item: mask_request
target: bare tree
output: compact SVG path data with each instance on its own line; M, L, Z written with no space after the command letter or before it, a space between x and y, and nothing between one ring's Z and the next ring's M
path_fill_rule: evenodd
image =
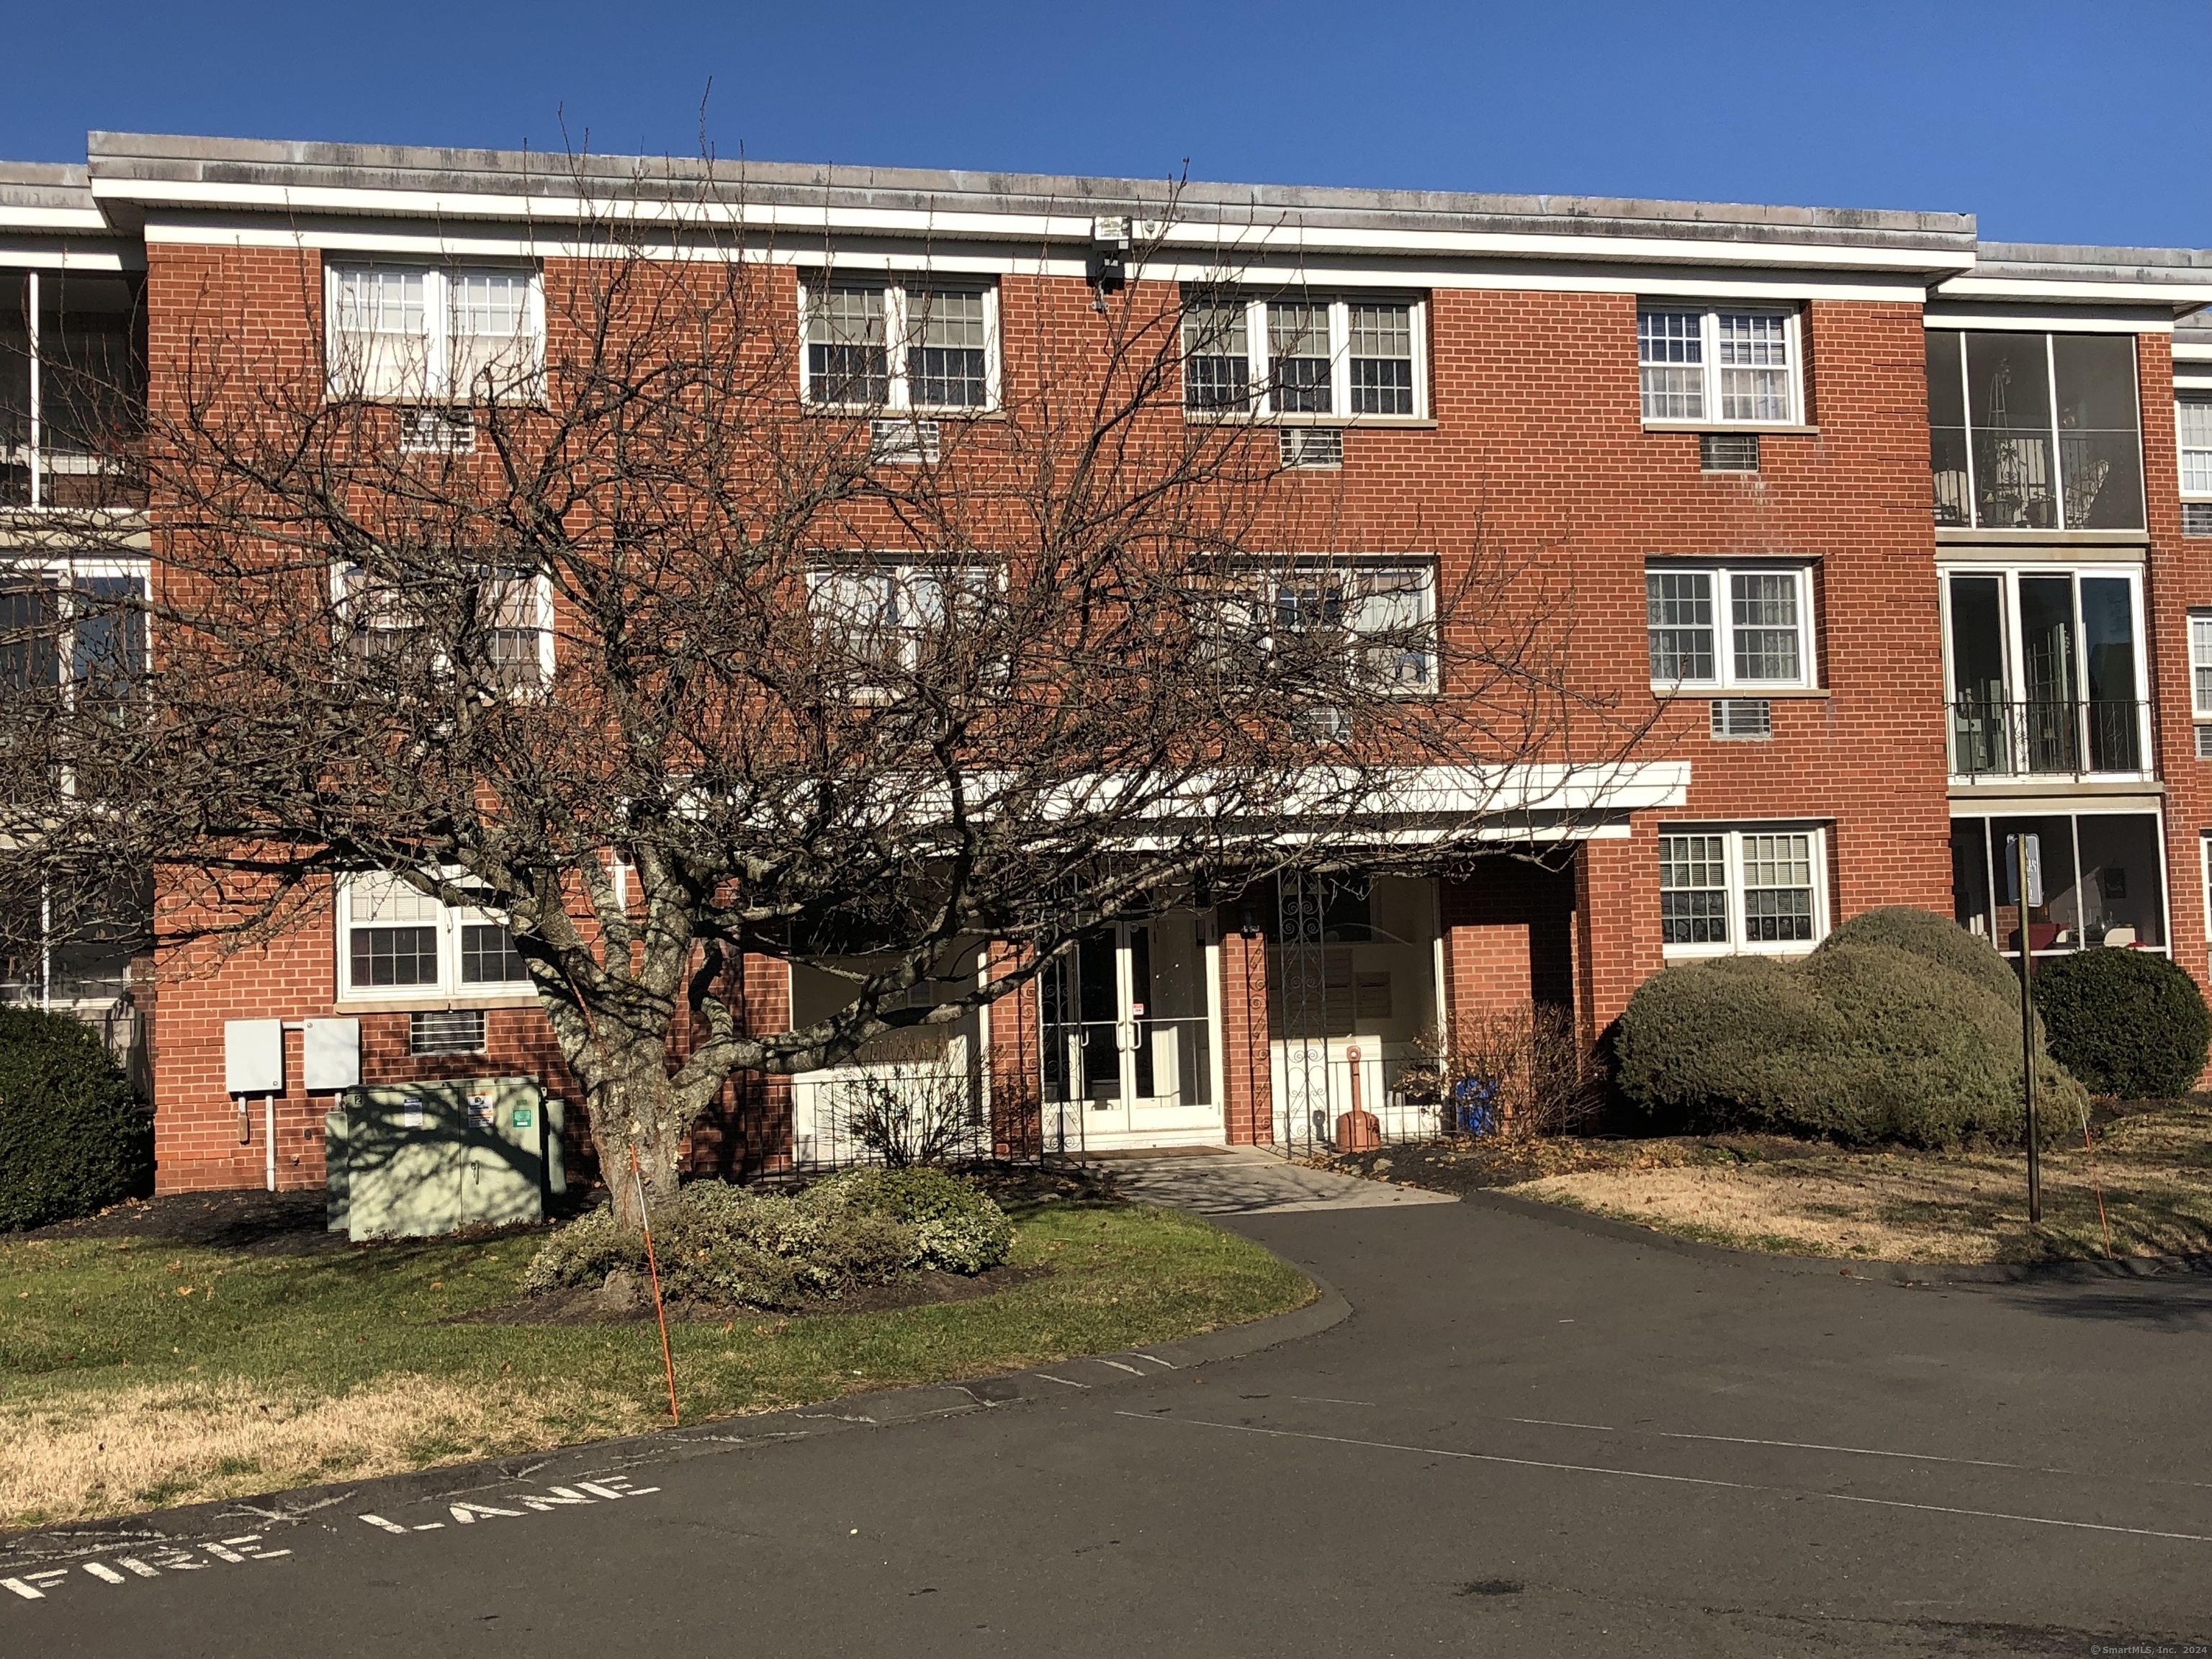
M98 696L17 697L5 713L0 879L18 892L129 866L161 870L161 935L175 961L270 935L363 878L502 915L610 1161L637 1152L651 1204L675 1191L681 1141L738 1068L783 1074L840 1063L887 1031L954 1020L1016 988L1091 927L1299 870L1445 867L1563 805L1562 775L1597 810L1644 728L1577 687L1565 667L1572 596L1531 550L1448 549L1441 571L1358 556L1326 477L1285 473L1273 428L1244 416L1269 392L1218 369L1238 313L1188 286L1143 279L1144 230L1127 286L1071 305L1063 282L1004 282L1002 385L988 397L970 288L915 277L896 318L826 264L811 265L804 311L787 251L744 244L670 173L646 215L605 214L565 234L535 290L453 292L452 342L431 361L374 325L410 295L325 279L304 258L294 338L217 296L157 331L143 460L156 544L148 664L116 664ZM841 975L850 1001L799 1029L746 1030L728 994L747 951ZM881 408L900 375L938 409L926 425ZM1002 942L995 978L951 976L979 939ZM56 532L97 547L113 521L90 515ZM1154 235L1176 216L1172 190L1150 212ZM543 305L542 349L514 307Z

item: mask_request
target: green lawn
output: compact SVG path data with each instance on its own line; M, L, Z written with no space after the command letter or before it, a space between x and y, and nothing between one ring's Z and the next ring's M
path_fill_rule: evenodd
M649 1428L667 1422L660 1352L654 1327L454 1324L453 1316L513 1300L537 1237L520 1236L471 1242L389 1244L326 1255L259 1257L134 1239L14 1240L0 1246L0 1526L38 1525L546 1447ZM817 1401L854 1391L986 1374L1078 1354L1175 1339L1301 1306L1314 1292L1303 1277L1256 1246L1186 1215L1083 1200L1019 1206L1012 1264L1052 1270L993 1296L890 1311L671 1326L678 1391L686 1421Z

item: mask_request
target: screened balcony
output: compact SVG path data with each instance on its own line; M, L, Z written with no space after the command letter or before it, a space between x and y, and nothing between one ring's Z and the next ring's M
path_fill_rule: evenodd
M1936 522L1941 526L1990 530L2141 530L2145 523L2134 341L2130 336L1929 331L1926 348L1932 467Z
M2136 571L2054 571L2039 568L1954 570L1945 581L1950 773L1968 782L2014 778L2143 778L2150 770L2149 713L2142 665L2140 577Z
M145 339L142 283L130 275L0 270L0 506L59 508L137 507L145 501L140 465L146 407Z

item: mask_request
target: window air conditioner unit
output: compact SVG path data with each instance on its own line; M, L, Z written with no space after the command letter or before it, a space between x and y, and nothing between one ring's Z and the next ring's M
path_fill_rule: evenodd
M1716 739L1748 740L1768 739L1772 736L1771 701L1767 699L1735 698L1714 700L1711 705L1711 736Z
M2212 537L2212 501L2191 501L2183 503L2183 531L2185 535L2193 537Z
M410 1054L482 1053L486 1045L486 1016L481 1008L417 1012L410 1015Z
M403 453L465 453L473 452L475 431L472 417L465 411L436 408L410 408L399 410L399 447Z
M1702 471L1756 472L1759 470L1759 444L1758 434L1708 434L1700 436L1700 459Z
M1285 468L1340 468L1343 464L1342 433L1340 428L1284 427L1279 431L1279 461Z
M870 459L872 464L935 464L940 459L939 422L931 420L877 419L871 422Z

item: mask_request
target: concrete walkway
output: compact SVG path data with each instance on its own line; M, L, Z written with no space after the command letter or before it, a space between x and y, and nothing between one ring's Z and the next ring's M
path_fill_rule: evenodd
M1091 1162L1114 1171L1121 1192L1137 1201L1204 1214L1254 1214L1456 1203L1453 1196L1395 1186L1298 1164L1256 1146L1095 1156Z

